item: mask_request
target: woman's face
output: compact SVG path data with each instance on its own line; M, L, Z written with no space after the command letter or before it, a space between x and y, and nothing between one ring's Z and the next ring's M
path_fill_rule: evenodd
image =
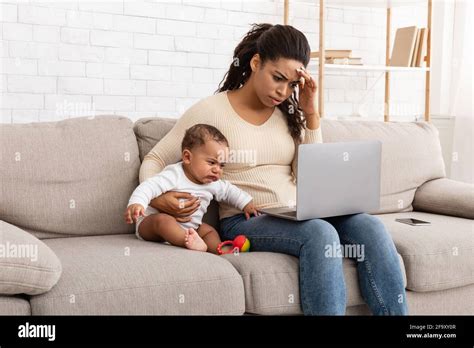
M280 58L275 61L267 60L263 65L259 55L257 53L251 60L252 75L251 78L253 82L254 89L263 105L270 107L278 105L291 96L298 86L300 77L296 70L304 66L301 62L292 59Z

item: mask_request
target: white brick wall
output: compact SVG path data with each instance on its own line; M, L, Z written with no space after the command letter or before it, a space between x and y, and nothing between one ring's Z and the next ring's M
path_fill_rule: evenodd
M205 1L189 0L136 1L132 0L86 1L69 1L32 2L11 0L0 4L0 35L2 98L0 122L52 121L72 117L106 113L124 114L134 120L147 116L179 117L186 109L201 98L210 95L216 90L232 59L232 51L253 22L283 23L283 0L209 0ZM361 56L366 64L384 64L385 9L345 8L330 6L326 12L326 42L328 48L352 48L355 56ZM357 73L329 73L325 84L326 116L331 117L349 115L363 109L374 117L382 118L384 82L377 72ZM408 114L423 111L424 74L412 73L392 74L392 97L398 104L393 111ZM305 33L314 51L318 50L318 8L310 2L291 0L290 5L290 23ZM426 21L426 7L393 10L393 26L416 25L424 26Z

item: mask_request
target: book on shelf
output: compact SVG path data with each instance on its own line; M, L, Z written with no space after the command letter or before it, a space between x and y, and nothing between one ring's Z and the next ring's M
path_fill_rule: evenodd
M325 53L325 58L350 58L352 53L352 50L341 50L329 49L324 51ZM311 52L311 58L319 58L319 52L317 51L315 52Z
M411 66L411 62L415 45L417 32L417 26L412 26L410 27L398 28L396 32L394 44L390 61L390 66L398 66L407 67Z
M410 65L411 67L415 67L416 66L416 62L417 54L419 46L420 38L420 32L421 32L419 28L417 28L416 31L416 35L415 44L411 60L411 64Z
M415 66L418 67L422 67L426 66L425 58L427 53L427 49L428 29L426 28L421 28L420 31L420 40L418 49L417 53Z
M351 57L352 53L352 50L341 50L329 49L324 51L325 53L325 64L351 65L362 65L362 58L356 57ZM312 52L310 56L318 61L319 59L319 52Z
M410 27L398 28L396 32L392 54L390 60L390 66L409 67L421 67L425 65L425 59L427 47L427 28L417 28L415 25Z
M331 64L350 65L363 65L362 60L362 58L356 57L351 57L347 58L327 58L325 61L326 64Z

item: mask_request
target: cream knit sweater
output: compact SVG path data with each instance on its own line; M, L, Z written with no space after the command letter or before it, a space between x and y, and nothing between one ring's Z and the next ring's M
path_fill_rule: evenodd
M296 204L296 190L295 175L297 164L296 151L296 145L291 136L283 113L276 106L272 115L264 124L257 126L250 123L241 118L232 107L227 96L227 92L222 92L203 99L188 109L167 135L160 140L150 152L146 155L140 168L139 179L140 183L163 170L168 165L181 161L181 143L186 129L197 123L203 123L211 125L219 129L229 141L230 149L230 158L224 169L223 179L228 181L251 195L254 203L258 208L279 207ZM321 127L315 130L305 130L303 134L302 143L322 143ZM220 219L241 213L242 212L224 203L219 204Z

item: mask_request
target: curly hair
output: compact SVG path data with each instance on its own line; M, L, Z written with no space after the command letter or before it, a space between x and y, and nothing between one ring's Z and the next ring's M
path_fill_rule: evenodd
M244 37L234 50L233 57L233 61L216 91L218 93L223 91L234 90L238 89L245 84L251 74L250 61L254 55L258 53L261 58L263 64L268 60L275 61L281 58L293 59L302 63L306 69L309 62L311 49L307 40L303 33L291 26L287 25L275 25L265 23L261 24L253 24L251 29ZM277 106L286 117L289 130L292 137L296 140L300 139L302 130L305 125L305 121L302 110L299 107L299 102L295 90L290 97Z

